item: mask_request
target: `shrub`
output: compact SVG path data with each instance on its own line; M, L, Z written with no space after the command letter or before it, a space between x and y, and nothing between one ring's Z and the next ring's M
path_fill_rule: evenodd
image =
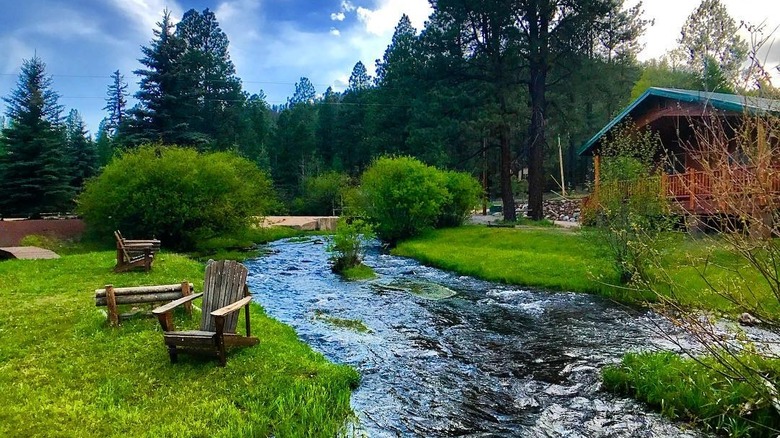
M432 228L441 215L442 207L450 201L450 195L445 186L445 177L441 172L411 157L384 157L378 159L362 174L359 194L355 196L356 208L366 219L372 223L379 238L392 245L401 239L413 236L426 229Z
M360 219L354 219L350 221L341 218L338 223L335 235L328 247L328 250L332 255L331 259L333 263L332 268L334 272L341 273L361 265L364 252L364 241L374 237L372 228L369 224Z
M308 215L335 215L342 208L342 200L345 191L349 186L349 179L347 175L333 171L312 177L307 177L304 181L304 189L303 194L300 198L296 198L293 202L292 210L297 214Z
M248 227L256 216L264 214L274 203L270 179L251 162L231 153L218 153L200 154L193 150L176 147L145 146L114 159L99 176L89 181L78 199L78 211L83 217L91 233L101 236L111 236L113 230L120 229L127 238L160 238L165 246L186 250L194 248L199 240L212 238L221 234L238 232Z
M441 209L440 215L437 221L437 227L452 227L462 225L469 216L470 213L478 202L483 191L479 182L470 175L462 172L447 171L443 172L445 179L445 187L450 196Z

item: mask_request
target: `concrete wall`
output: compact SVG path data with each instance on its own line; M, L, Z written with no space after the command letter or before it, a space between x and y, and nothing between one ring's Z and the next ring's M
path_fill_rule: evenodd
M0 221L0 247L19 246L21 239L28 235L44 235L68 240L77 239L83 234L85 227L84 222L80 219L44 219L40 220L4 220Z

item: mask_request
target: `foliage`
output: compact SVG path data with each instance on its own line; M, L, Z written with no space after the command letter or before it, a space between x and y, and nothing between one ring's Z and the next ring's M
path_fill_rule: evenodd
M76 109L70 111L65 123L66 153L69 160L70 172L72 176L71 185L75 190L80 190L86 181L97 173L98 161L98 152L96 144L90 138L83 120Z
M0 263L0 298L5 304L0 310L0 403L4 406L0 428L0 436L206 436L225 437L248 436L336 436L352 415L349 403L350 393L360 378L352 368L332 364L299 340L293 329L266 315L258 304L250 306L252 329L263 337L260 345L231 352L226 368L219 368L214 361L180 356L177 366L170 365L156 319L143 317L126 320L120 328L108 328L104 311L94 306L93 290L106 284L121 286L176 283L190 279L198 292L203 288L203 265L171 252L161 252L152 272L113 274L114 250L67 255L55 260L11 260ZM177 327L195 329L200 319L197 309L192 319L176 314Z
M103 109L107 111L108 115L105 120L104 129L108 136L112 136L116 135L118 129L126 122L127 112L127 107L128 85L124 80L124 76L117 69L111 76L112 81L107 90L106 105Z
M728 370L710 358L684 359L672 352L627 353L620 365L604 368L603 373L604 387L611 391L637 398L659 409L662 414L672 419L691 420L711 431L735 437L773 437L780 426L780 414L772 407L771 402L748 383L741 380L728 378ZM737 360L767 375L777 376L780 371L780 362L747 353L740 356Z
M338 223L336 232L328 245L328 250L331 254L332 268L334 272L343 273L349 269L361 266L365 251L365 242L372 239L374 235L371 225L360 219L351 219L341 218Z
M58 238L46 235L41 235L31 234L33 235L28 235L21 239L20 246L33 246L37 247L51 250L56 251L63 247L63 242L58 239Z
M98 177L90 181L78 200L78 211L82 214L92 233L101 236L112 236L112 230L120 229L128 238L160 238L165 246L182 249L194 249L198 241L226 233L237 232L247 227L270 208L274 202L269 178L251 162L230 153L216 153L200 154L195 151L176 147L146 146L124 154L110 163Z
M651 87L674 88L696 90L701 89L703 85L698 75L693 72L689 69L683 66L676 65L670 61L669 57L663 57L659 60L653 59L645 62L642 66L642 72L640 77L634 85L631 91L631 100L634 100L641 96L647 89Z
M24 61L16 86L9 97L3 98L8 105L6 114L9 124L2 132L0 141L0 216L35 215L44 212L66 211L72 207L72 194L70 163L66 154L66 146L62 130L61 115L62 108L58 102L59 95L51 88L51 78L46 76L44 63L39 57Z
M297 208L294 204L294 213L302 215L322 215L326 216L337 215L341 212L343 205L343 200L345 192L349 186L349 179L347 175L337 172L332 171L313 177L308 177L304 179L304 187L302 196L298 200Z
M359 194L356 200L356 210L372 224L379 238L391 244L403 239L416 235L425 230L433 227L442 213L442 208L450 199L449 193L444 186L445 181L443 173L410 157L384 157L376 160L361 176Z
M648 130L638 130L632 122L627 122L614 129L604 141L599 151L603 161L601 182L595 195L595 203L590 206L595 210L586 212L586 217L594 221L598 238L608 247L614 258L614 266L622 284L647 279L649 259L654 251L653 244L659 234L670 227L669 209L654 162L655 157L660 153L660 139Z
M451 227L463 225L470 214L481 198L483 191L479 182L470 175L462 172L447 171L443 172L444 178L444 187L449 194L448 198L442 207L436 223L436 227Z
M372 331L362 321L353 319L347 319L335 317L330 315L326 312L318 309L319 310L315 310L315 319L321 320L336 327L346 328L361 333L371 333Z
M702 0L701 4L693 11L684 24L678 41L684 58L692 70L696 72L702 78L707 77L708 63L711 68L716 66L721 71L728 85L733 85L736 81L743 63L747 60L748 46L739 34L739 28L720 0Z

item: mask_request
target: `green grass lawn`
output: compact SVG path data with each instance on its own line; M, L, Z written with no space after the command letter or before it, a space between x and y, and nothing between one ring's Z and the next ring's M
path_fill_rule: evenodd
M647 300L654 297L615 287L618 278L609 255L594 233L547 227L496 228L480 226L465 226L457 228L435 230L418 237L400 243L392 252L397 255L411 257L433 266L492 281L556 290L597 293L626 302ZM711 237L696 240L679 233L671 233L661 237L658 243L661 264L677 286L674 290L675 295L683 305L734 314L742 311L727 300L711 290L696 270L703 267L703 259L709 254L711 263L706 272L706 278L715 285L753 291L746 299L759 300L771 309L780 312L780 305L774 297L761 276L740 258L727 250L724 244ZM739 271L745 279L736 281L735 270ZM665 293L672 293L664 288Z
M64 251L68 254L57 260L8 260L0 263L0 437L55 436L128 436L209 437L272 436L282 437L313 436L333 437L352 415L349 404L350 393L360 377L348 366L332 364L299 340L291 328L266 316L260 305L252 305L252 330L262 340L258 346L231 351L225 368L218 367L216 360L180 355L179 364L171 365L155 318L138 318L123 322L122 327L112 328L106 324L105 309L94 306L94 290L108 284L119 286L163 284L192 280L197 291L202 290L204 265L177 254L161 252L151 273L113 274L114 251L88 252ZM191 320L178 314L177 326L188 328L198 327L198 311Z

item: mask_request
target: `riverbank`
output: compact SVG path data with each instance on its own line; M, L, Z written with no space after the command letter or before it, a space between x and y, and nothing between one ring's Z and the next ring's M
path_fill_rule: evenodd
M349 403L351 390L360 378L352 368L332 364L299 340L292 328L268 317L258 304L251 307L252 330L260 339L260 345L230 352L225 369L217 366L215 361L182 356L178 365L170 365L157 321L149 317L126 320L120 328L107 327L105 313L94 305L94 289L109 283L118 286L176 283L185 279L194 282L196 291L202 290L204 266L184 256L162 252L150 273L113 274L115 251L80 252L76 246L55 260L13 260L0 262L0 390L0 436L335 436L352 414ZM197 328L199 315L189 320L183 317L175 321L179 327Z
M596 236L588 231L548 227L531 227L507 228L479 226L475 225L431 231L422 236L399 243L392 254L414 258L432 266L491 281L551 290L596 293L625 303L640 303L655 298L616 286L619 282L608 251L600 245ZM743 287L751 287L752 297L771 309L780 312L780 304L771 294L758 273L750 269L740 257L730 252L715 240L695 240L683 234L663 235L658 243L660 262L664 270L677 286L674 292L676 298L685 306L737 316L741 311L729 300L713 292L696 270L703 268L703 259L708 258L707 281L717 285L724 285L733 278L735 270L739 270Z

